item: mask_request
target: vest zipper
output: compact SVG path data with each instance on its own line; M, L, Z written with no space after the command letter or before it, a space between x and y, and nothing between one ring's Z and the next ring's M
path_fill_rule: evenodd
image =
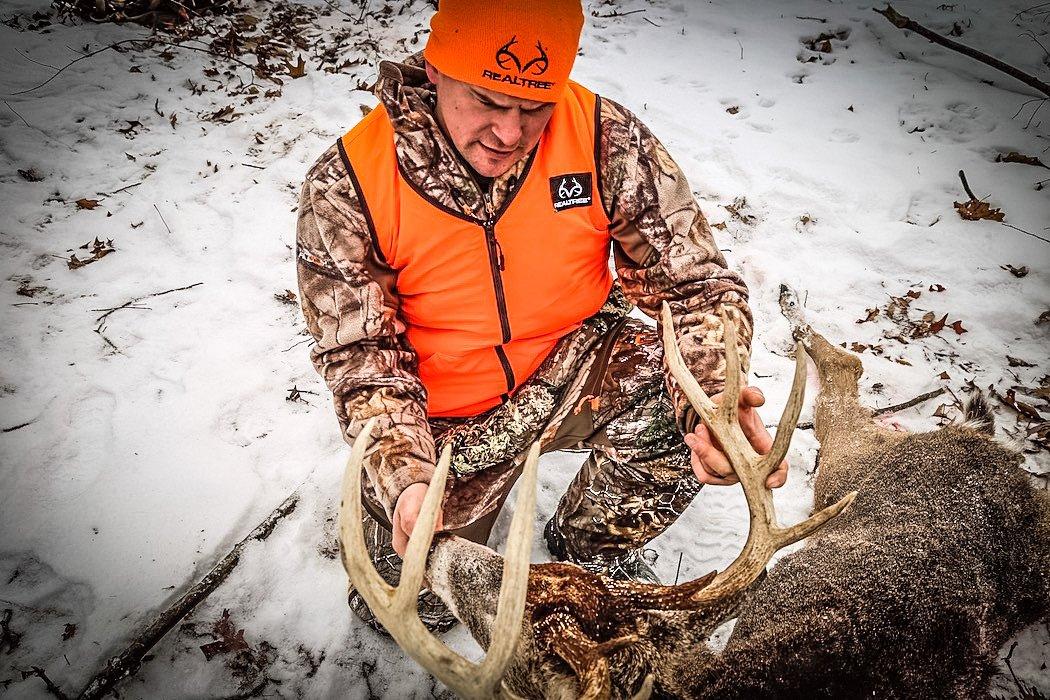
M516 383L513 369L502 345L511 341L511 332L502 279L500 273L505 269L502 251L496 238L494 227L496 222L492 219L488 219L482 225L485 235L492 277L501 329L501 344L494 348L503 370L506 379L508 392L512 391Z
M482 224L485 234L488 251L490 266L495 292L502 335L501 343L506 344L511 340L511 332L505 297L504 289L500 273L504 268L502 252L496 239L494 230L495 222L491 218Z

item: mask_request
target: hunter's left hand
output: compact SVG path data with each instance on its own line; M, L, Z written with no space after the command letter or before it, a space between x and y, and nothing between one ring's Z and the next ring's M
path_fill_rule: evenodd
M691 450L691 466L698 480L703 484L716 485L732 485L739 481L733 469L714 436L710 433L705 425L701 422L693 432L685 435L685 441ZM765 404L765 399L761 391L755 387L744 387L741 391L739 401L739 421L743 432L756 452L764 455L770 451L773 440L755 409ZM766 482L767 488L778 488L786 482L789 463L784 459L776 470L771 473ZM719 393L710 398L716 403L720 403L724 394Z

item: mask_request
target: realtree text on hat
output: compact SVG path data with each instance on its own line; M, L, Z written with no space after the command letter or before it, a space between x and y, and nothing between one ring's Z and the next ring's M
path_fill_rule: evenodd
M440 0L438 11L431 20L431 33L423 56L442 73L457 80L528 100L551 102L558 100L567 82L577 51L584 18L580 0Z

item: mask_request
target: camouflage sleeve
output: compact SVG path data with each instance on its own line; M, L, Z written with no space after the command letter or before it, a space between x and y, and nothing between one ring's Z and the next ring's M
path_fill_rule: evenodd
M397 314L396 271L382 262L373 247L372 238L357 193L335 145L314 164L302 189L297 226L297 265L301 302L307 326L315 341L310 357L333 394L336 412L346 441L351 443L369 417L380 417L371 437L379 443L366 465L367 477L389 516L400 493L413 482L428 482L433 474L435 450L426 412L426 392L417 374L417 357L404 336L405 326Z
M617 272L628 298L647 315L658 320L663 300L669 302L682 356L709 396L723 390L725 375L725 355L721 311L738 327L738 346L744 371L748 368L752 326L747 289L740 275L728 269L683 172L648 128L634 115L615 102L602 98L600 111L599 160L602 199L610 218ZM691 431L698 419L669 376L667 380L681 428Z

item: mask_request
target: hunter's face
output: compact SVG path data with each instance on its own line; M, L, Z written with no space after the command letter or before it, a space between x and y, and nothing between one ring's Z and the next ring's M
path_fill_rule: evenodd
M538 142L554 108L554 103L532 101L510 96L456 80L441 73L427 62L427 75L437 88L437 119L453 142L455 147L477 173L485 177L498 177L504 174L519 160L529 153Z

